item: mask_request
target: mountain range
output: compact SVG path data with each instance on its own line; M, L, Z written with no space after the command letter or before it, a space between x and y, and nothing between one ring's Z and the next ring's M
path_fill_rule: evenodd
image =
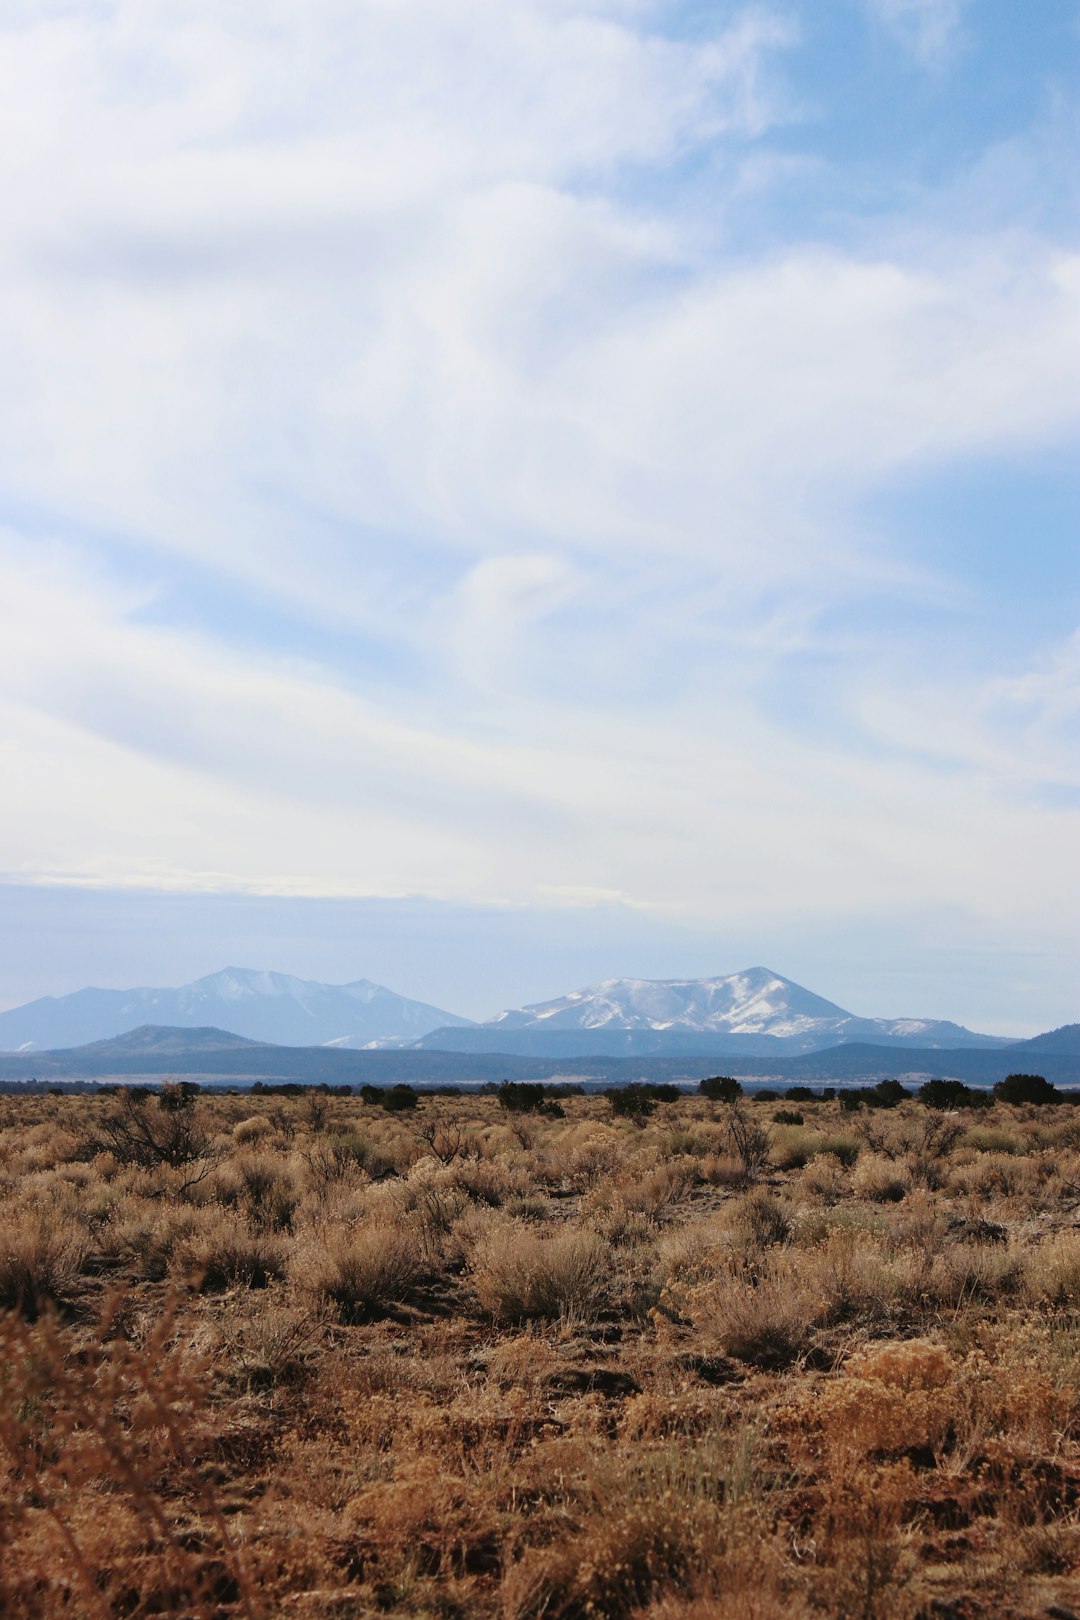
M216 1027L260 1042L304 1046L336 1045L353 1048L408 1044L436 1027L456 1028L469 1022L454 1014L397 994L364 978L344 985L329 985L280 973L231 967L175 989L153 988L118 990L87 988L62 997L45 997L0 1014L0 1050L31 1052L75 1046L111 1038L146 1024L184 1028Z
M610 980L461 1029L440 1028L419 1039L422 1048L539 1056L603 1055L630 1056L702 1053L777 1056L813 1052L852 1042L933 1049L994 1048L1009 1044L1005 1039L975 1033L949 1020L861 1018L763 966L716 978L660 981L623 978Z
M998 1049L1010 1044L1002 1038L975 1033L954 1022L936 1019L859 1017L763 966L715 978L666 980L610 979L552 1000L502 1012L479 1024L363 979L335 986L279 973L231 967L178 988L84 989L63 997L46 997L0 1014L0 1050L33 1054L108 1040L142 1026L223 1030L266 1045L363 1049L415 1047L422 1051L501 1054L554 1060L569 1057L790 1057L855 1043L914 1050Z

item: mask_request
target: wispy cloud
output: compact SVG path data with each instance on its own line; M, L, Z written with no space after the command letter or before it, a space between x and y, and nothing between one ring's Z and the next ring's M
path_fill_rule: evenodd
M863 0L868 9L893 36L925 67L940 67L951 57L961 39L964 19L971 0Z
M692 918L826 917L933 901L980 921L1065 935L1070 823L1037 799L1065 742L1073 655L1063 634L1018 636L1007 655L977 640L912 677L913 617L921 649L981 581L935 567L866 515L871 497L942 469L1055 449L1076 433L1080 266L1069 236L911 198L835 231L773 224L762 247L738 223L831 168L796 122L799 37L783 10L729 8L708 34L680 6L612 0L311 0L304 8L191 5L165 20L131 0L7 10L0 70L0 357L13 385L0 398L0 490L10 526L0 543L0 688L5 706L0 837L10 871L26 879L314 894L403 894L524 904L599 893ZM960 5L877 0L879 18L926 63L955 48Z

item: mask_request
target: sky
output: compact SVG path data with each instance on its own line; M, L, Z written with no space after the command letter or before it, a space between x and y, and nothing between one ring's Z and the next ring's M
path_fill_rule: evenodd
M362 976L476 1017L612 975L721 974L761 961L861 1014L942 1016L1020 1036L1080 1017L1080 629L1080 4L1067 0L793 0L753 5L622 0L194 0L7 0L0 11L0 1006L94 984L175 983L233 962L342 981Z

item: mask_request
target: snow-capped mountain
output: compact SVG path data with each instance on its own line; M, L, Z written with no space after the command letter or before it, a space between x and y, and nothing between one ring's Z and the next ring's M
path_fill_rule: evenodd
M708 979L659 981L615 978L550 1001L507 1012L465 1031L435 1031L421 1041L426 1049L442 1045L458 1050L489 1050L591 1054L596 1052L657 1053L665 1050L799 1053L851 1042L931 1048L990 1047L1006 1044L993 1037L978 1035L950 1021L911 1018L891 1019L858 1017L765 967L755 967L730 975Z
M411 1043L436 1027L462 1028L468 1021L437 1008L406 998L365 979L342 985L328 985L279 973L239 968L228 968L178 988L86 989L58 998L46 997L0 1014L0 1050L29 1051L63 1048L110 1038L144 1025L196 1028L214 1026L257 1041L306 1046L329 1044L354 1048Z

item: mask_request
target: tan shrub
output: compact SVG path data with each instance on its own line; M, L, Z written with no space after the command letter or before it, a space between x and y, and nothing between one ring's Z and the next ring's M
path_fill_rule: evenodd
M1020 1154L1028 1150L1028 1146L1020 1136L999 1126L980 1125L970 1129L964 1134L963 1142L979 1153L987 1153L1013 1155Z
M969 1302L995 1303L1015 1293L1021 1282L1024 1270L1019 1253L1009 1246L968 1243L954 1243L935 1258L926 1283L928 1292L942 1303L956 1309Z
M801 1276L821 1302L823 1318L833 1323L849 1321L875 1322L886 1316L890 1307L918 1296L923 1270L923 1257L910 1251L892 1252L881 1236L854 1222L834 1225L823 1242L800 1258Z
M589 1122L574 1126L562 1133L555 1150L562 1165L564 1178L569 1186L585 1191L616 1172L621 1162L625 1149L623 1136L607 1124Z
M297 1272L316 1301L332 1304L345 1322L356 1322L372 1317L407 1299L422 1275L422 1262L416 1235L408 1227L372 1224L352 1230L326 1232L321 1243L297 1258Z
M852 1180L852 1190L856 1196L877 1203L890 1203L902 1201L908 1188L903 1172L892 1160L875 1156L864 1156L857 1165Z
M730 1269L732 1250L731 1232L728 1220L714 1216L670 1231L660 1239L656 1253L656 1276L661 1287L679 1283L700 1283L716 1277L721 1270Z
M818 1136L813 1139L815 1154L834 1158L839 1165L848 1169L854 1166L861 1150L862 1144L858 1136L847 1133L832 1133Z
M882 1347L871 1346L852 1356L841 1375L825 1384L807 1408L809 1424L819 1429L835 1466L841 1458L891 1457L915 1449L939 1450L945 1443L960 1405L956 1386L957 1366L946 1348L926 1340L913 1340Z
M58 1218L50 1221L42 1214L29 1212L12 1215L5 1212L6 1217L0 1230L0 1309L14 1311L32 1322L44 1309L70 1310L78 1301L81 1290L81 1273L89 1251L89 1244L84 1232L73 1223Z
M814 1153L815 1134L796 1127L782 1127L775 1131L771 1151L771 1160L775 1166L783 1171L801 1169L809 1162Z
M449 1185L474 1201L496 1209L511 1199L527 1196L532 1190L529 1178L517 1164L501 1159L455 1161L451 1169Z
M735 1203L729 1214L730 1226L745 1246L752 1250L760 1250L786 1243L792 1235L794 1213L790 1206L776 1197L765 1188L756 1188Z
M494 1318L502 1320L555 1319L570 1314L588 1316L596 1310L604 1296L609 1253L595 1234L570 1228L548 1236L509 1223L493 1227L478 1243L472 1255L471 1279L480 1303Z
M232 1287L262 1288L285 1275L287 1263L287 1250L283 1239L250 1230L247 1225L221 1210L199 1225L197 1230L176 1245L171 1264L173 1270L187 1282L205 1292L213 1292Z
M824 1318L824 1303L812 1279L806 1276L801 1256L796 1264L788 1254L777 1253L755 1275L731 1267L704 1284L671 1288L669 1296L681 1315L691 1321L704 1338L734 1358L764 1367L783 1368L808 1348L811 1329Z
M1023 1267L1023 1280L1027 1295L1034 1302L1072 1308L1080 1306L1080 1233L1071 1231L1061 1233L1036 1247L1026 1256Z
M1018 1157L994 1151L987 1151L979 1154L972 1163L958 1165L951 1175L951 1184L958 1191L974 1195L983 1200L1014 1197L1022 1191L1027 1181L1026 1161Z
M697 1177L696 1168L685 1161L667 1161L644 1173L624 1177L595 1191L586 1205L587 1211L616 1209L628 1216L638 1215L655 1220L666 1210L687 1197Z
M742 1188L745 1184L745 1170L740 1160L733 1154L710 1154L699 1161L699 1172L703 1181L708 1185L719 1188Z
M831 1158L813 1158L800 1173L795 1190L796 1197L802 1202L830 1207L836 1203L850 1191L850 1183L838 1164Z
M100 1241L104 1252L130 1262L142 1279L154 1281L163 1279L168 1272L174 1253L181 1244L195 1237L208 1217L204 1212L190 1205L164 1206L155 1201L129 1197L119 1204L113 1217L102 1233Z
M265 1115L254 1115L236 1123L232 1131L233 1139L239 1145L247 1145L262 1140L274 1134L274 1127Z

